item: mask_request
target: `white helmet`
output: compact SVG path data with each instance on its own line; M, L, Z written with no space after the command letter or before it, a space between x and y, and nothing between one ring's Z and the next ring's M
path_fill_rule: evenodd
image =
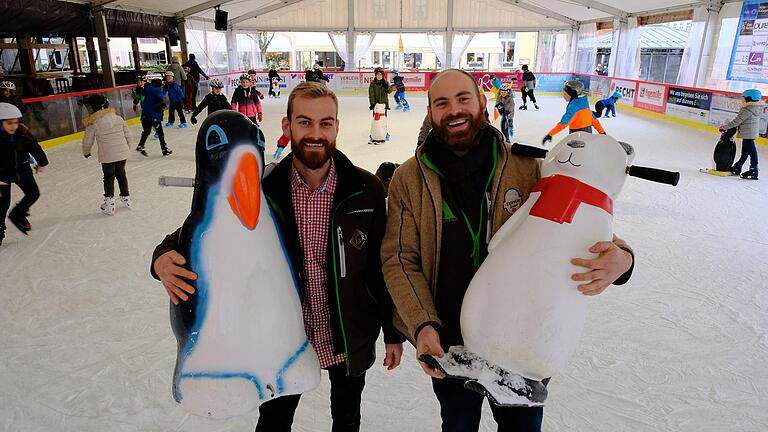
M509 83L503 83L500 87L500 91L510 91L511 89L511 85L510 87Z
M8 103L0 103L0 120L18 119L23 117L21 112L15 105Z
M9 81L3 81L1 82L0 83L0 89L8 89L14 91L16 90L16 88L15 84Z

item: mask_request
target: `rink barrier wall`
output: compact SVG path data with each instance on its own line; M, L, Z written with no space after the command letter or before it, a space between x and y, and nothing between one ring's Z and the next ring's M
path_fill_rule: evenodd
M571 72L537 72L537 94L560 94L564 80L575 79L582 81L593 103L618 91L624 96L617 103L618 109L672 122L685 126L717 133L718 127L735 117L740 108L742 99L739 93L596 75ZM82 122L90 113L85 103L86 98L91 94L103 93L110 101L110 105L131 125L140 123L139 113L132 110L132 91L135 86L129 85L111 88L24 99L27 109L24 118L26 124L45 149L51 147L82 138L84 129ZM334 72L324 73L329 80L328 87L340 95L367 95L370 83L373 79L373 72ZM469 72L484 92L494 92L492 75L517 90L516 74L512 72ZM428 90L430 82L439 72L402 72L408 92L422 93ZM280 86L283 97L304 80L305 73L301 71L279 71L282 79ZM210 75L221 80L224 85L223 93L231 95L239 84L239 78L245 71ZM756 142L768 146L768 110L764 106L760 124L761 137ZM267 95L269 87L268 72L257 72L255 87ZM201 81L199 95L207 94L209 81ZM391 81L391 71L386 78Z

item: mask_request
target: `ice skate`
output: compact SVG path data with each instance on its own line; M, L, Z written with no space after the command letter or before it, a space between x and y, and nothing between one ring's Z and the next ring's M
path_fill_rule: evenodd
M155 132L151 139L154 140L160 139L159 138L159 134L156 132Z
M142 155L146 157L148 157L148 154L143 146L139 145L141 146L137 146L136 151L140 153Z
M188 127L186 123L181 123L179 126L180 129L184 129Z
M169 148L166 148L162 149L162 154L163 156L167 156L171 154L172 154L172 150L168 149Z
M732 166L729 170L732 175L740 175L741 173L741 168L736 166Z
M527 105L523 104L525 105L521 105L519 108L519 110L527 110Z
M168 121L165 125L165 127L172 128L174 124L175 123L169 122Z
M741 174L740 178L745 179L758 180L758 171L754 169L751 169Z
M105 214L111 216L115 215L116 209L115 201L114 197L104 197L104 201L103 202L100 206L101 211Z
M133 205L130 196L121 196L120 199L124 206L129 209L132 210L133 210Z
M393 109L398 110L404 109L402 108L404 107L400 104L397 104L397 106Z
M403 108L403 112L408 112L410 111L410 107L409 106L406 106Z
M534 105L535 110L539 110L539 107L535 102Z
M20 230L23 234L28 235L28 233L31 229L31 224L28 219L26 215L19 211L18 208L14 208L8 215L8 219L12 222L15 227Z

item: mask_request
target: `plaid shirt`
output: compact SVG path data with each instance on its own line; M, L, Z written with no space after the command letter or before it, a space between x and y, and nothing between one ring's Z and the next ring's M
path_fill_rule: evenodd
M345 361L344 354L334 355L333 336L331 326L331 309L328 302L327 281L327 250L330 214L337 180L335 166L331 158L331 166L325 182L313 192L299 174L295 167L291 167L291 193L300 243L303 253L303 267L307 281L302 298L302 307L306 333L319 358L321 368L326 368Z

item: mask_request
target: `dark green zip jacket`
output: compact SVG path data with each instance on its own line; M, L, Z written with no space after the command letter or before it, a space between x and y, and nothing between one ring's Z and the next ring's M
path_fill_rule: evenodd
M379 253L386 224L385 196L381 182L372 174L355 166L338 150L333 157L337 174L337 182L330 219L327 249L327 286L335 354L345 353L348 374L359 376L375 363L375 344L383 327L385 343L402 343L405 339L393 326L394 305L385 285ZM303 254L300 244L292 201L290 175L293 155L289 154L263 178L262 187L275 216L302 293L306 284L306 279L303 273ZM154 251L152 263L161 255L176 248L179 230L166 237ZM151 265L150 271L154 278L158 278Z

